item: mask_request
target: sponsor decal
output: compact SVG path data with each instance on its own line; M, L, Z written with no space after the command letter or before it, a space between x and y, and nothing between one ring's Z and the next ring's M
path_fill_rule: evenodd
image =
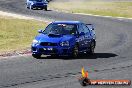
M101 79L93 80L88 78L89 75L87 70L86 72L84 69L84 67L82 67L81 72L81 77L79 77L79 81L82 86L93 85L130 85L131 84L131 80L123 79L118 80L120 79L109 79L111 80L107 79Z

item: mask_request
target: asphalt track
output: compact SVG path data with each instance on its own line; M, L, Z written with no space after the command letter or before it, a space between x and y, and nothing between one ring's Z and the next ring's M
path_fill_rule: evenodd
M80 74L81 67L84 66L89 72L89 78L92 79L128 79L132 80L132 22L131 20L108 18L90 16L82 15L76 15L65 13L58 12L50 10L45 12L46 11L38 10L32 10L32 11L25 8L25 4L24 0L0 0L0 10L12 12L35 17L37 19L42 19L63 20L77 20L82 21L86 23L92 23L95 25L95 29L97 36L97 44L95 52L96 52L94 56L91 56L83 55L77 58L69 58L69 59L62 57L57 58L49 57L44 57L40 59L35 59L30 56L22 56L9 58L0 60L0 88L82 88L78 82L77 78ZM131 86L88 86L84 88L131 88Z

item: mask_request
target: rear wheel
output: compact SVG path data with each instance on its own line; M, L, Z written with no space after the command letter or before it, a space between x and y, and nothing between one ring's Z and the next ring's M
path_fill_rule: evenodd
M32 54L33 57L37 59L39 59L41 56L41 54Z
M90 46L90 49L88 53L91 55L95 54L94 53L95 46L95 42L92 42Z

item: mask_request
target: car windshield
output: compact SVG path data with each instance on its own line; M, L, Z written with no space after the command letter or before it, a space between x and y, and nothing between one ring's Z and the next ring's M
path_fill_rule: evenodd
M77 26L74 24L49 24L46 28L43 33L46 34L64 34L62 35L71 34L76 34Z

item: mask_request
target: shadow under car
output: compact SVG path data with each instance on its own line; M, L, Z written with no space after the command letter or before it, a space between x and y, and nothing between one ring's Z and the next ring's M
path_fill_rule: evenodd
M74 57L66 56L43 56L40 58L37 59L58 59L69 60L82 59L92 59L105 58L109 58L119 56L117 54L111 53L94 53L93 55L83 54L82 54L75 58Z

